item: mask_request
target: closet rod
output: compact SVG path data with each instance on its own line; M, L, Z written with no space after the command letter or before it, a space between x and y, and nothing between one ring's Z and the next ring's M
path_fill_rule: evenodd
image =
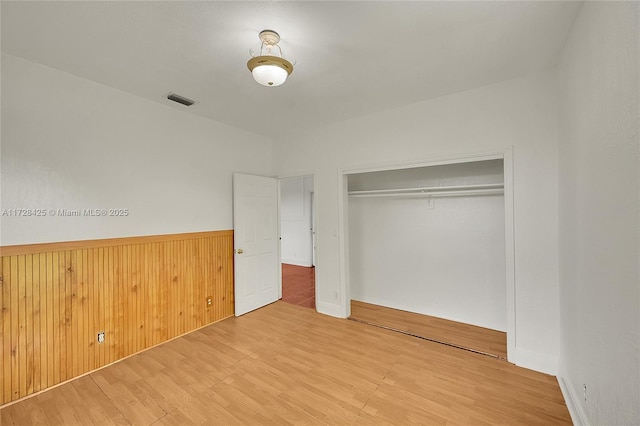
M503 189L505 184L499 183L497 184L462 185L454 186L441 186L433 187L411 188L382 189L378 190L357 190L349 191L348 194L354 196L376 195L389 194L411 194L434 195L438 193L466 191L473 191L493 189Z
M470 196L497 195L503 194L504 190L501 188L490 188L486 189L461 190L451 191L435 191L431 192L423 191L381 193L349 193L350 197L360 198L367 197L393 197L416 198L426 198L447 197Z

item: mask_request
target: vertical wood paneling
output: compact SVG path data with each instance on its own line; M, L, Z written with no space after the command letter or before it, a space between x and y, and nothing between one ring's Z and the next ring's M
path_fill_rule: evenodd
M149 325L150 329L149 332L150 344L154 345L158 343L158 332L157 328L159 327L158 308L158 292L156 286L149 286L151 306L151 314L149 320ZM149 282L156 282L157 280L156 274L157 268L157 263L149 262L148 263ZM148 244L149 260L150 258L158 259L159 257L154 244Z
M67 297L67 270L66 251L59 252L58 263L58 278L60 289L58 302L59 306L58 319L58 333L60 344L60 356L58 361L59 379L58 383L67 380L67 375L66 360L68 355L70 355L66 344L69 337L66 332L66 325L67 309L66 305Z
M168 339L167 326L167 285L158 286L159 292L158 296L159 322L158 329L159 333L157 343L164 341ZM159 252L160 260L158 263L158 276L157 281L166 282L166 277L165 273L167 260L165 253L166 244L161 244L155 243L156 246Z
M106 286L105 311L106 315L105 322L106 330L104 347L105 345L105 364L113 363L114 359L115 330L114 315L118 305L114 299L114 282L115 278L114 269L114 247L108 247L106 250L106 259L105 270L107 275Z
M121 307L120 314L120 322L122 329L121 336L122 342L120 356L122 357L130 355L130 350L131 322L129 316L129 311L131 298L130 289L130 280L126 277L130 277L129 264L129 246L123 246L121 251L120 264L121 268L120 281L121 279L120 288Z
M32 308L33 314L32 318L33 338L32 346L33 360L32 387L32 392L38 392L41 388L41 369L40 358L41 352L40 348L41 344L40 323L40 266L39 264L40 254L33 254L32 257Z
M152 346L152 328L151 323L153 302L152 297L153 293L149 284L151 280L150 265L149 260L151 256L150 248L150 244L144 244L142 250L142 265L144 289L143 298L145 302L142 306L147 307L142 309L143 321L145 332L141 334L142 342L142 347L147 347Z
M66 289L65 296L64 332L66 336L66 346L67 350L66 363L63 367L66 371L67 379L73 377L73 359L75 355L73 351L73 341L75 337L73 331L73 291L75 284L75 270L73 269L76 265L74 257L75 251L67 251L65 254L65 263L66 267L65 272Z
M186 302L188 292L187 285L188 276L185 263L185 259L189 256L189 246L186 241L181 241L181 251L183 259L180 275L182 278L179 282L180 297L179 301L181 306L180 313L180 326L179 333L182 334L187 327L188 313L188 305Z
M82 314L79 320L81 323L79 328L79 332L82 337L79 346L81 352L87 355L80 357L80 374L83 374L89 371L89 367L91 352L89 344L90 338L90 324L91 320L90 309L91 304L90 299L90 282L91 282L89 265L90 257L90 249L83 249L81 254L82 262L81 287L80 285L81 292L80 301Z
M2 379L0 390L0 404L4 404L34 393L210 323L233 315L233 236L230 230L183 237L175 236L165 241L155 238L147 243L141 238L119 239L118 244L81 246L76 242L70 248L60 247L54 250L44 246L41 253L31 246L26 254L14 253L0 257L0 372ZM98 345L96 336L103 330L106 334L106 341ZM213 297L213 306L206 306L207 296Z
M5 294L4 290L6 286L4 285L5 275L4 264L3 260L0 264L0 321L3 321L0 324L0 343L3 347L0 347L0 374L1 372L4 378L5 375L4 364L4 323L6 319L4 315L5 309L8 311L5 306ZM4 401L4 383L0 383L0 401Z
M8 377L11 377L11 390L10 394L12 399L17 399L20 397L19 390L19 367L18 363L19 341L18 333L19 329L18 315L19 311L19 307L18 260L18 256L11 257L10 268L11 302L9 307L11 315L11 341L9 354L11 361L10 375L4 376L3 380L9 380Z
M98 271L98 296L97 301L98 317L96 321L97 326L96 335L101 332L106 320L105 309L105 281L104 254L105 249L99 246L98 251L97 267ZM97 360L96 369L104 365L105 355L105 344L97 344Z
M47 271L46 278L46 311L41 314L47 318L47 354L46 358L47 372L47 387L55 385L54 374L54 358L52 354L54 354L54 320L53 316L54 308L53 296L55 292L53 290L53 276L54 272L53 261L53 253L46 253L46 267Z
M77 251L68 251L67 265L68 263L68 285L67 308L69 314L65 321L66 332L69 337L67 339L67 347L71 355L67 357L67 364L68 378L78 376L77 361L77 353L79 336L77 334L77 309L78 311L77 300L78 287L77 278L77 272L79 268L77 257Z
M3 380L2 386L3 390L2 395L2 401L12 400L11 371L11 349L12 351L11 341L11 259L7 257L2 259L2 310L1 314L2 324L0 327L2 330L2 345L0 349L3 362L2 372Z
M144 326L143 325L143 321L141 315L140 301L143 294L143 289L140 261L140 245L132 246L132 261L134 265L134 271L132 275L135 291L136 302L135 305L135 325L133 329L133 340L134 342L133 353L137 352L143 348L141 341L141 337Z
M23 332L25 336L26 348L24 362L26 373L24 378L25 382L21 387L21 394L24 387L24 396L33 393L33 372L34 374L33 361L34 357L33 352L33 343L34 339L33 332L33 255L25 255L24 273L25 277L24 304L25 311Z
M113 268L114 272L114 290L113 288L115 310L114 321L114 339L112 343L114 350L112 354L112 360L122 358L123 354L122 355L123 334L123 312L122 281L122 251L123 247L119 247L114 247L114 264Z
M40 292L40 302L39 306L40 314L40 344L38 352L40 359L40 389L44 389L48 387L47 368L48 339L47 332L47 260L46 253L40 253L38 261L40 270L39 274Z
M210 293L211 288L206 284L210 283L213 284L212 270L212 266L215 260L215 257L211 257L210 259L205 258L207 253L214 253L212 244L211 240L203 240L204 247L203 256L205 256L204 269L205 267L205 284L203 288L204 293L203 296L206 301L206 297L213 297L214 295L211 291ZM204 313L203 322L207 323L211 321L211 309L207 306L205 301L204 309Z
M18 301L17 305L18 311L18 328L16 332L18 335L18 359L19 375L18 379L19 393L20 398L27 395L27 352L26 307L26 260L27 256L20 256L18 260L17 272L18 276Z
M64 281L60 282L60 259L61 255L64 256L64 252L54 252L52 259L52 292L53 298L52 302L53 306L52 313L53 343L53 350L52 354L53 358L53 385L60 383L61 379L61 371L60 367L61 361L61 352L60 319L60 305L61 295L64 291Z

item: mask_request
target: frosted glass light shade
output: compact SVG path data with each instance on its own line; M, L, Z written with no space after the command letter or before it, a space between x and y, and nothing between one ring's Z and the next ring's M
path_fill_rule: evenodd
M253 77L255 81L262 85L274 87L282 84L286 81L288 74L286 70L276 65L260 65L253 68L252 73Z

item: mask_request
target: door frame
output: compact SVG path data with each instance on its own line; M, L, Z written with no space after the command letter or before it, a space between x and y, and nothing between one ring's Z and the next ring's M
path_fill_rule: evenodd
M506 313L507 359L511 360L516 358L516 317L515 278L514 199L513 168L513 147L484 152L464 154L428 159L415 163L391 163L342 169L338 169L338 212L339 230L338 234L340 251L339 255L340 267L340 288L341 298L345 301L342 314L347 319L350 315L350 297L349 251L348 176L353 174L453 164L460 164L479 161L503 159L505 224L505 266L506 288Z
M281 243L282 239L281 234L281 208L280 204L281 200L281 180L291 178L309 176L313 176L313 191L312 189L313 198L312 207L313 211L311 212L314 223L311 225L315 227L316 239L318 234L317 229L317 183L316 172L300 173L296 173L280 175L276 177L278 185L277 184L278 196L278 209L277 213L278 221L278 236L279 240L278 249L278 257L279 289L279 299L282 299L282 252ZM319 256L316 246L315 261L315 266L312 257L312 265L315 269L315 280L317 284L317 278L319 271ZM318 290L317 285L315 285L315 292L314 296L316 301L316 307L315 309L317 312ZM311 255L313 258L313 249Z

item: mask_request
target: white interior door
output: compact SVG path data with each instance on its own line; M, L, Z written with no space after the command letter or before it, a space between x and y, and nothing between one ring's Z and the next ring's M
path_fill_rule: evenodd
M279 293L278 282L279 253L278 255L277 179L235 173L233 177L234 217L234 268L235 282L234 286L235 302L235 315L238 316L276 301Z

